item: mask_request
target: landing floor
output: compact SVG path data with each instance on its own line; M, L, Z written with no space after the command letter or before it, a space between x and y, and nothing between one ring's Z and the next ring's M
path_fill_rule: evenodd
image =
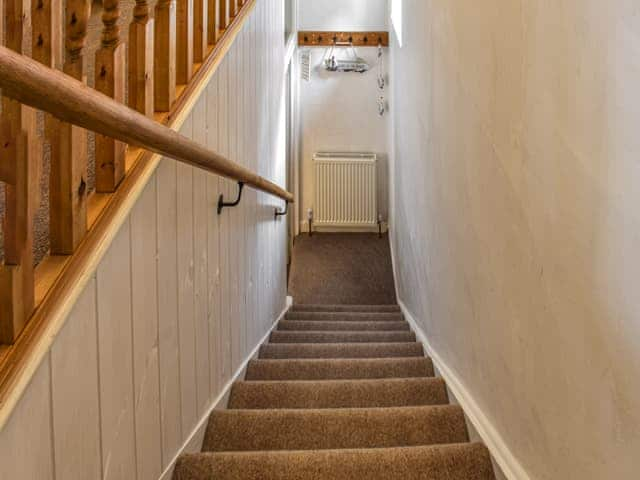
M388 235L378 238L378 234L365 234L347 233L343 234L323 233L315 233L312 237L304 234L296 238L290 274L289 291L297 304L395 304L396 300Z

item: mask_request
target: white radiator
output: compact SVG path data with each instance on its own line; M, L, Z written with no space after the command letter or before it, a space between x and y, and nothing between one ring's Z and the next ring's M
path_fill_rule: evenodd
M322 227L371 227L377 225L378 218L377 199L377 159L375 154L363 153L316 153L313 158L315 166L315 198L314 225Z

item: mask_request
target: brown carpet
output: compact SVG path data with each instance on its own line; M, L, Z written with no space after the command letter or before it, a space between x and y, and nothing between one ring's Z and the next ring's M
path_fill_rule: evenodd
M489 452L483 445L470 443L462 410L457 406L449 405L445 382L434 377L433 365L396 306L360 306L364 299L354 296L350 307L339 306L333 303L318 307L297 304L272 334L269 342L261 347L258 359L249 362L245 379L233 385L227 410L214 411L209 420L201 454L181 456L174 472L174 480L267 480L354 480L494 480ZM322 303L317 296L313 302Z
M311 237L304 235L298 236L295 241L289 283L289 291L295 302L300 304L365 305L396 304L396 300L389 243L387 235L381 239L375 234L342 234L316 233Z

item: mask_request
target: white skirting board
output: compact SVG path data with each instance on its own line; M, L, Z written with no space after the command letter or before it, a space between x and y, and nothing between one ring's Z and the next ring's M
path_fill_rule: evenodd
M402 301L398 289L398 282L396 268L394 245L390 234L390 244L392 259L392 264L397 300L405 318L415 332L418 341L424 345L426 353L432 359L437 375L445 380L452 401L458 404L463 410L470 426L475 432L479 438L486 446L491 454L497 479L518 480L531 480L528 474L510 450L503 438L480 408L460 377L454 370L450 368L438 352L431 347L426 334L413 315Z
M256 358L260 347L267 340L279 321L283 319L286 313L291 307L293 303L293 298L288 295L285 308L271 326L267 332L243 362L218 396L213 402L184 443L179 451L174 457L171 462L159 478L159 480L171 480L173 476L173 472L178 459L182 454L189 453L193 453L201 451L204 436L210 415L214 410L226 408L232 385L244 376L249 361Z

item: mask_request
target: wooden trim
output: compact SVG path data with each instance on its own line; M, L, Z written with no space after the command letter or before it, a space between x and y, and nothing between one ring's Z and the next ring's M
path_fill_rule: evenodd
M93 225L79 246L75 255L68 257L47 257L36 270L36 298L43 299L18 340L11 346L0 346L0 431L3 429L37 369L61 329L78 298L93 275L114 238L140 196L160 161L161 155L138 149L138 157L114 194L95 194L88 199L88 223ZM243 7L244 15L239 15L198 71L199 82L207 82L215 72L222 59L210 57L224 56L235 39L248 12L256 2L252 0ZM182 100L174 105L169 115L155 116L172 129L179 130L197 99ZM199 95L207 83L200 83L200 87L184 89L184 96ZM107 204L99 214L95 213L101 204Z
M327 31L300 31L298 34L298 45L303 46L330 46L336 43L351 43L355 46L360 47L377 47L380 45L384 47L389 47L389 33L385 31L349 32Z

